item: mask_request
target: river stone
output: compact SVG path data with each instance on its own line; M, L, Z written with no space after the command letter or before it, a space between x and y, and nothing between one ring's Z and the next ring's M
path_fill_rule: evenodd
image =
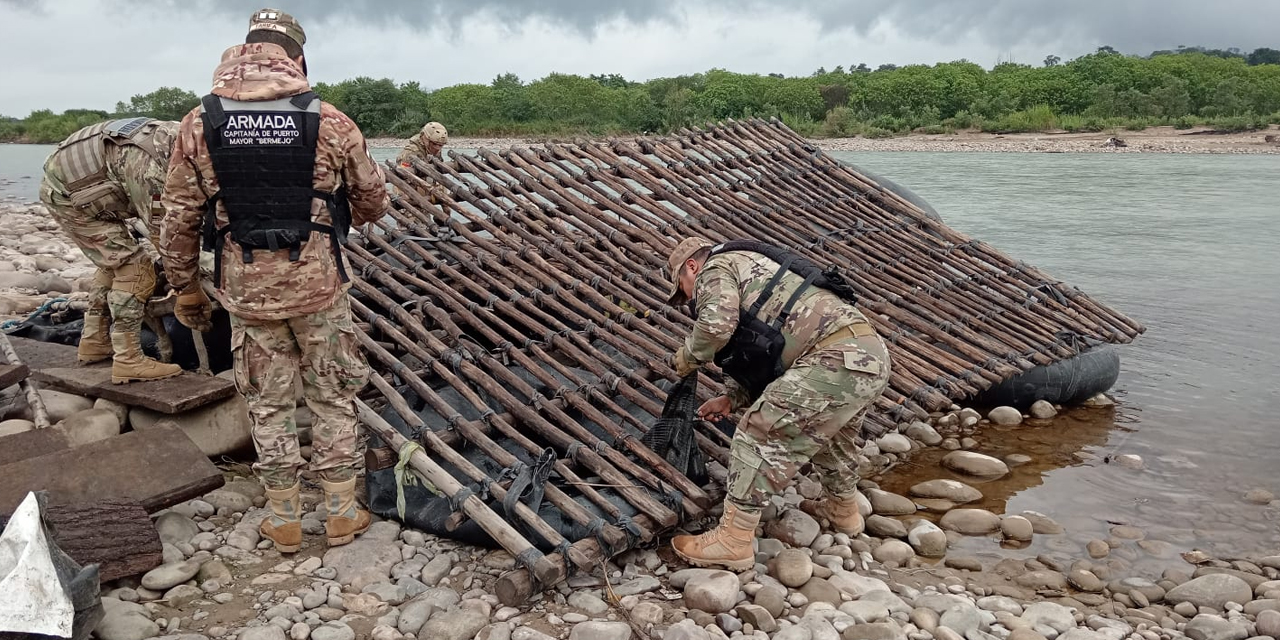
M933 523L926 520L920 520L912 528L908 534L908 540L915 552L924 557L935 558L944 557L947 547L947 538L945 533Z
M1008 466L1001 460L979 453L968 451L953 451L945 456L942 460L942 465L953 471L978 478L996 478L1006 475L1009 471Z
M1001 529L1005 538L1016 541L1025 542L1031 541L1033 537L1033 526L1026 518L1019 516L1005 516L1001 521Z
M691 619L686 619L668 628L666 632L662 635L662 640L710 640L711 636L706 630L700 627ZM516 640L513 634L512 640Z
M1020 616L1024 610L1023 606L1011 598L1005 596L993 595L978 599L976 603L979 608L986 611L995 612L1005 612L1015 616Z
M1033 418L1042 419L1051 419L1057 415L1057 411L1052 404L1044 400L1037 400L1030 408L1029 413Z
M191 519L174 511L168 511L159 515L155 520L154 525L162 542L173 545L189 543L192 538L201 532L198 525Z
M330 621L312 630L311 635L311 640L355 640L356 636L355 632L347 625L337 621Z
M74 414L54 426L65 434L70 447L79 447L119 435L121 431L121 424L115 413L104 409L91 409Z
M1212 614L1201 614L1194 617L1186 626L1183 633L1192 640L1243 640L1249 636L1249 631L1246 625L1233 622Z
M979 630L982 624L982 618L977 608L970 604L954 606L945 611L940 617L939 626L951 629L963 635L975 630Z
M874 550L872 554L874 559L882 564L893 563L900 567L905 565L915 554L914 549L908 544L899 540L887 540Z
M206 495L201 499L212 505L217 509L221 509L225 508L231 512L244 512L253 508L253 503L251 498L240 493L223 489L218 489Z
M929 513L942 514L956 508L956 504L948 500L925 498L918 498L914 501L918 508Z
M769 633L777 631L778 627L777 623L772 615L762 607L755 605L740 605L735 610L739 618L743 623L752 625L753 628Z
M964 636L947 627L938 626L932 631L933 637L937 640L966 640ZM982 639L974 639L978 640Z
M397 629L402 633L412 633L416 635L432 614L441 609L433 603L425 600L414 600L402 606L397 623Z
M572 607L592 615L599 615L609 610L609 605L590 591L576 591L567 598L567 604Z
M1068 630L1075 627L1074 613L1069 608L1055 603L1045 602L1039 602L1027 605L1020 618L1031 628L1042 626L1048 627L1060 633L1064 633Z
M942 442L943 438L932 426L924 422L916 421L911 424L906 430L905 435L928 446L937 446Z
M18 419L0 421L0 437L27 432L35 429L35 425L33 421Z
M729 612L737 602L740 583L735 575L726 571L714 571L707 574L695 576L688 581L683 590L685 606L691 609L696 609L712 614Z
M1110 546L1104 541L1095 539L1086 544L1086 548L1087 552L1091 558L1096 559L1106 558L1110 553Z
M417 636L421 638L427 638L445 640L470 640L489 623L489 614L477 608L465 607L461 607L439 613L431 617L421 628Z
M159 592L164 592L195 577L199 571L200 563L193 560L183 562L164 565L151 570L143 576L141 583L144 588Z
M1253 591L1249 584L1236 576L1225 574L1208 574L1172 588L1165 596L1166 601L1175 605L1186 601L1198 607L1208 607L1221 611L1227 602L1246 603L1252 600Z
M865 600L854 601L843 603L839 608L840 611L849 615L861 622L878 622L887 618L891 615L888 607L882 603L864 599Z
M583 622L574 626L568 640L628 640L632 634L631 626L624 622Z
M1028 589L1041 590L1064 590L1067 586L1067 580L1061 573L1054 571L1031 571L1018 576L1015 580L1016 584Z
M1273 638L1280 638L1280 611L1272 610L1265 610L1258 613L1256 617L1256 633L1260 636L1269 636Z
M976 509L956 509L945 514L939 521L941 528L966 535L985 535L1000 530L1001 524L1000 517L986 510Z
M907 535L907 530L904 524L898 520L879 515L873 515L866 519L866 528L867 532L874 536L882 538L905 538Z
M164 598L170 607L180 609L185 607L191 603L204 597L204 592L199 588L184 584L180 584L168 590L164 595Z
M1017 425L1022 422L1022 414L1016 408L1005 406L994 408L987 416L990 421L994 424L1008 426Z
M238 636L238 640L286 640L286 635L284 630L277 626L273 625L249 627L242 630Z
M773 577L785 586L791 588L800 588L812 578L814 565L808 554L798 549L785 549L776 556L772 562L773 566Z
M1017 515L1022 516L1032 523L1034 535L1058 535L1064 533L1064 528L1055 521L1043 514L1033 511L1025 511Z
M1073 628L1068 631L1058 636L1056 640L1108 640L1107 635L1084 628ZM1120 640L1125 635L1117 635L1114 640Z
M634 595L638 595L658 590L662 586L659 580L652 576L639 576L614 588L614 592L619 598Z
M93 632L99 640L144 640L160 635L160 628L157 624L141 613L132 610L116 609L106 609L103 617Z
M1029 627L1017 627L1019 628L1012 629L1007 640L1046 640L1045 636Z
M938 479L917 484L909 489L912 496L923 498L930 498L947 500L957 504L963 504L980 500L983 496L977 489L958 481L946 479Z
M452 554L439 554L434 557L425 565L421 571L420 578L423 583L430 587L438 586L439 582L448 575L452 568L455 560Z
M811 545L820 533L820 527L814 518L798 509L789 509L779 519L769 522L765 528L765 535L779 540L794 547L807 547Z
M1083 570L1074 570L1069 573L1067 577L1069 583L1075 588L1081 591L1092 593L1097 593L1102 591L1104 587L1104 583L1092 572Z
M880 438L877 442L881 451L887 453L901 454L910 452L912 447L910 439L903 435L895 433L890 433Z
M847 628L840 636L842 640L906 640L907 636L900 626L896 622L889 621L884 622L861 624L856 624Z
M358 591L368 585L387 581L390 577L391 568L402 560L401 551L393 544L399 534L399 526L392 522L376 522L364 533L349 544L329 549L323 557L324 567L336 570L336 581L343 585L349 585Z
M889 592L890 590L886 583L879 579L865 576L850 572L841 572L833 575L828 580L832 586L855 599L860 599L870 593L877 591Z
M912 610L909 615L910 621L922 630L932 633L937 628L940 621L940 615L936 612L930 609L922 607L917 607Z
M917 509L915 504L908 498L895 494L876 489L872 489L866 492L867 497L871 504L873 513L886 516L899 515L911 515L916 513Z
M1264 489L1256 488L1247 492L1244 497L1245 501L1252 504L1265 505L1270 503L1275 499L1274 494Z
M804 586L800 588L800 593L804 595L811 603L822 602L837 606L842 603L841 592L826 579L818 577L814 577L807 582Z

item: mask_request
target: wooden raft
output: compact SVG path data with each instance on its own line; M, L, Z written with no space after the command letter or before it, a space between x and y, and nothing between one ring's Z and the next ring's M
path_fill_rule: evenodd
M713 499L638 441L662 412L665 384L676 380L668 360L693 325L688 310L667 305L666 257L682 238L697 235L711 240L754 239L785 247L822 266L838 265L857 292L861 309L888 344L894 362L889 387L863 421L864 436L874 437L977 393L1013 375L1076 355L1078 339L1124 344L1144 331L1141 325L1057 279L929 217L920 208L815 148L778 121L730 122L666 136L577 141L413 161L409 167L387 162L386 173L396 192L388 215L347 246L358 336L376 372L365 402L408 426L429 457L455 465L457 485L503 489L476 466L459 460L460 452L481 450L494 468L514 469L513 446L528 460L550 447L557 457L545 497L568 521L589 529L596 518L581 508L582 499L610 514L596 539L564 540L535 514L518 511L506 518L537 534L544 556L486 506L466 501L464 512L527 566L504 576L497 588L501 600L511 605L563 574L554 565L594 571L602 559L702 515ZM727 463L727 436L704 424L697 441L709 459ZM394 450L403 442L382 417L366 411L361 416ZM624 520L596 486L614 487L637 514ZM721 376L710 370L697 391L703 400L721 392Z

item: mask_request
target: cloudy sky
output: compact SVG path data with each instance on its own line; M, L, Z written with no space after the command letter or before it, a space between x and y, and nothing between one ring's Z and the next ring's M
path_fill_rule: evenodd
M734 71L807 75L819 67L921 63L967 59L989 68L1000 59L1039 64L1050 53L1068 60L1106 43L1128 54L1182 46L1280 48L1280 2L1267 0L771 0L298 0L275 6L298 17L308 34L307 57L313 81L336 81L361 75L417 82L429 89L464 82L486 83L500 73L513 72L528 82L554 71L580 74L619 73L634 81L722 68ZM0 114L23 117L33 109L112 108L116 102L165 85L203 93L223 49L243 40L248 18L262 0L0 0Z

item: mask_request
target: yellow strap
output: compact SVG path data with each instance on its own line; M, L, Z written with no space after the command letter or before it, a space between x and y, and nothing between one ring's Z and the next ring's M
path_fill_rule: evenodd
M404 519L405 506L404 489L405 485L415 486L420 482L429 491L439 496L443 495L438 488L426 479L419 476L417 472L409 467L409 462L412 454L416 451L426 451L420 444L412 440L407 440L404 445L400 448L398 461L394 468L394 475L397 487L397 510L400 520Z

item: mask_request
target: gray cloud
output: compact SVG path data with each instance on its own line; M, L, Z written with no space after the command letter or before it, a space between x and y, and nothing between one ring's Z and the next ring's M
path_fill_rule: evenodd
M1060 0L706 0L718 8L732 13L786 9L814 18L826 32L848 29L865 36L878 27L889 27L902 34L933 41L953 42L972 36L992 45L1008 47L1041 42L1085 43L1094 46L1108 44L1127 53L1142 54L1179 45L1253 48L1275 44L1274 26L1280 19L1280 3L1245 0L1075 0L1067 3ZM467 17L484 16L517 30L522 22L535 17L570 27L589 36L603 23L619 19L638 25L679 22L683 0L467 0L392 1L384 0L310 0L291 9L278 1L276 7L293 12L306 27L308 20L347 20L370 25L400 25L418 29L446 29L454 32ZM111 0L122 6L152 5L176 12L197 12L244 17L264 5L258 0ZM32 4L36 0L0 0L8 4Z

